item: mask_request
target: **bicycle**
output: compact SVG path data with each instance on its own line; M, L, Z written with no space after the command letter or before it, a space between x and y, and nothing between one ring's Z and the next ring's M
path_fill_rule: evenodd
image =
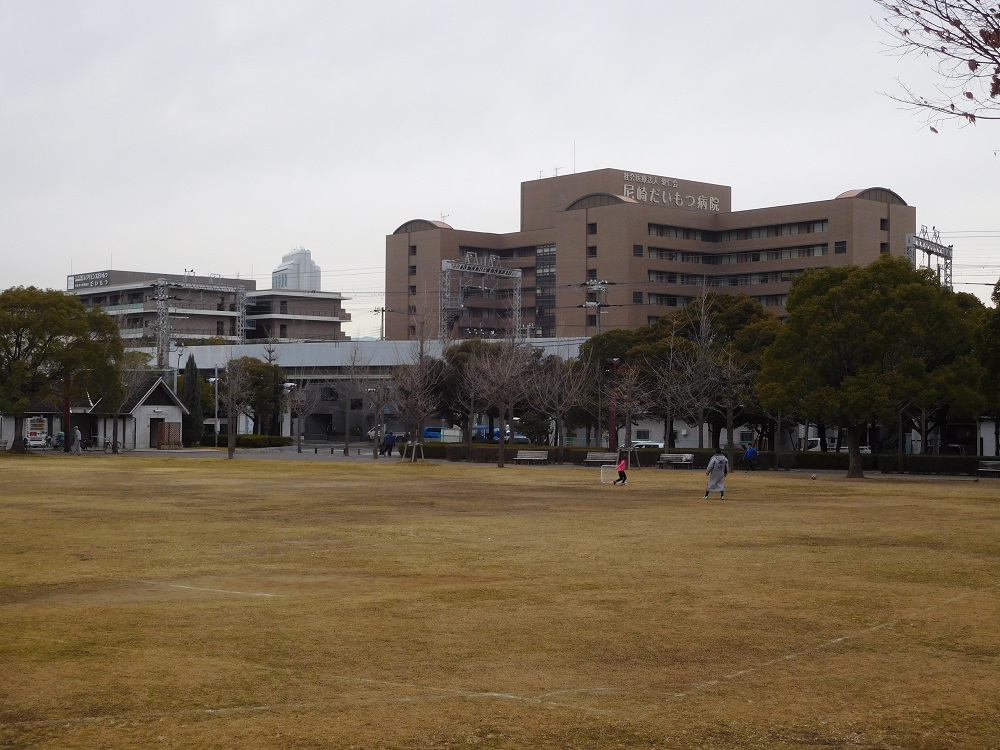
M113 441L107 438L104 440L104 444L103 448L105 453L120 452L122 448L122 443L118 441Z

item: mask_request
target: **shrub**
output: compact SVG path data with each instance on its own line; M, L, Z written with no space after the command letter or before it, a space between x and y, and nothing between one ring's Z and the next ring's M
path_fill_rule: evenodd
M924 474L969 475L978 475L978 466L979 458L974 456L904 454L903 459L903 472L908 473ZM897 471L899 463L899 457L896 453L879 455L879 470L884 473L893 473Z

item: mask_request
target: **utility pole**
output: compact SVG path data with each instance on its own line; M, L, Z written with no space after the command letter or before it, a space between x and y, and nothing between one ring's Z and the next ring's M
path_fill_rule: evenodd
M386 308L383 306L376 308L372 311L375 314L380 314L381 317L380 322L380 331L379 340L385 340L384 331L385 313L389 312L393 313L398 311Z
M606 300L607 287L614 283L603 279L589 279L581 285L590 293L594 293L595 300L588 300L577 306L588 310L593 309L597 312L595 316L598 336L602 333L602 327L601 316L606 313L603 309L610 306Z

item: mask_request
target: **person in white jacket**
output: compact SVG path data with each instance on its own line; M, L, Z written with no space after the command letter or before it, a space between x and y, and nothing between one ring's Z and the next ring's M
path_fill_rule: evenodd
M717 448L716 453L709 461L706 470L706 475L710 478L703 499L707 501L710 492L716 491L720 491L720 499L724 499L724 482L725 478L728 474L728 460L722 453L722 448Z

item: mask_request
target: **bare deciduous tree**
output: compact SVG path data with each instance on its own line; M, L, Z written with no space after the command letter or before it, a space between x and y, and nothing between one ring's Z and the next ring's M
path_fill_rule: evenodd
M474 383L473 388L479 393L486 404L497 409L500 415L498 460L497 464L501 469L505 464L505 451L508 425L512 424L514 407L525 394L532 352L528 347L510 340L503 340L487 345L470 363Z
M558 462L564 462L566 435L566 418L569 411L583 400L591 387L593 376L593 368L588 360L564 360L560 357L553 355L541 361L528 378L528 401L538 410L555 421L558 444Z
M740 358L739 353L731 343L716 348L713 354L714 379L717 384L717 406L722 412L725 419L728 447L727 456L731 466L735 465L735 442L734 438L736 414L745 406L746 401L752 397L755 380L755 374L752 368Z
M287 403L291 411L295 412L296 418L295 430L297 445L297 452L301 454L305 424L308 417L316 412L317 408L322 401L324 391L332 387L332 380L321 380L311 377L311 371L301 373L299 378L292 378L288 382L294 384L287 396Z
M920 94L902 83L902 95L889 95L894 99L916 110L926 112L931 122L947 119L959 119L973 125L978 119L1000 120L1000 6L987 0L875 0L888 14L878 24L896 39L894 47L900 54L926 56L935 60L940 82L936 87L937 93L928 97Z
M680 357L679 368L679 378L676 385L678 398L688 423L698 425L698 448L705 448L704 427L707 413L716 402L717 390L716 374L713 355L714 340L708 314L708 306L703 296L699 302L700 308L696 322L697 328L689 337L690 345Z
M252 412L252 404L255 394L255 379L253 374L260 361L251 357L229 358L220 374L219 398L226 406L228 429L228 459L234 459L239 416L244 415L249 416Z
M633 363L626 363L618 368L616 380L613 390L609 393L609 397L614 406L616 412L622 414L626 432L625 436L624 445L629 446L632 441L632 424L633 420L646 414L653 406L655 402L653 390L644 379L641 369Z
M419 442L425 421L438 410L438 385L443 373L443 363L428 355L426 339L420 338L415 341L410 362L397 365L393 373L392 385L396 398L396 405L414 441ZM411 451L411 460L416 460L416 451Z

